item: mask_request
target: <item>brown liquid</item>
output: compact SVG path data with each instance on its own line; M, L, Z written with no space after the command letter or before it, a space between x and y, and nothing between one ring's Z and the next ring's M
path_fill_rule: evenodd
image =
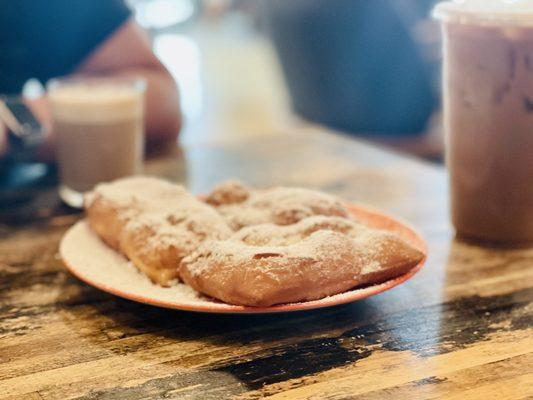
M97 183L139 173L142 164L143 144L142 119L136 118L111 121L103 123L65 121L57 118L55 122L55 128L58 138L58 157L61 183L71 189L82 192L92 189Z
M504 28L453 23L445 23L445 93L444 100L447 137L447 162L450 174L452 221L459 235L471 238L508 244L516 244L533 241L533 28Z

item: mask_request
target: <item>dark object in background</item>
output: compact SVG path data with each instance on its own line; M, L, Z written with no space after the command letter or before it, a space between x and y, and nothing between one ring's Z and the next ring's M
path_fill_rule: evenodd
M34 215L27 212L28 206L38 200L37 198L42 195L43 191L51 189L55 192L57 183L57 173L55 165L42 163L35 161L28 157L25 148L19 151L11 151L8 156L0 159L0 224L7 221L26 220L36 219Z
M413 39L414 25L427 16L434 0L290 0L271 0L264 3L273 41L279 55L295 111L305 118L346 132L394 135L415 135L423 132L432 113L438 103L431 68L424 59L421 48Z
M57 174L55 166L31 162L4 163L0 171L0 237L5 225L10 226L21 225L45 220L52 225L60 222L53 217L64 218L62 217L75 218L79 214L79 210L68 207L61 202L57 190Z
M19 94L28 79L35 78L45 84L50 78L71 74L80 63L107 37L130 17L131 12L123 0L55 0L51 1L18 0L14 1L1 1L0 24L0 93Z
M28 157L42 144L44 140L43 129L40 123L30 110L25 104L21 96L0 96L0 123L4 123L8 131L8 139L10 151L9 156L14 159Z
M4 210L11 207L17 207L26 202L31 200L45 187L51 186L56 184L56 177L55 168L51 165L29 161L25 162L21 161L15 161L11 159L0 160L0 209Z
M0 96L0 122L6 125L9 145L9 153L0 159L0 210L18 206L32 199L43 186L52 183L54 173L50 166L33 160L35 151L44 142L44 136L42 126L26 105L20 96Z

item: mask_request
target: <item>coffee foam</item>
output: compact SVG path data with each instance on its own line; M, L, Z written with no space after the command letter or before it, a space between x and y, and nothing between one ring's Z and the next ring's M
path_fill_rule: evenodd
M135 88L131 87L108 85L80 85L65 86L52 89L49 94L55 119L66 122L75 123L83 123L98 124L128 120L141 118L143 114L143 93Z
M434 16L448 22L471 23L495 26L524 26L533 27L533 1L529 0L456 0L441 2L435 7Z

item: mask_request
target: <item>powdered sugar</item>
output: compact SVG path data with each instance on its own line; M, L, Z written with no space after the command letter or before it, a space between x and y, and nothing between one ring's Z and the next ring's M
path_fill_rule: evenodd
M344 257L355 273L368 273L375 272L383 268L379 256L387 250L386 246L394 236L386 232L370 228L349 218L322 216L311 216L291 225L280 226L270 223L244 227L225 241L210 240L205 242L190 256L184 259L182 265L193 276L197 276L221 265L231 266L247 264L249 269L259 270L263 273L268 273L270 269L277 269L280 264L285 265L287 271L297 267L302 260L317 262L323 261L333 264ZM267 258L269 262L255 262ZM393 243L399 243L397 237Z
M120 230L119 249L130 258L139 261L140 256L145 271L154 279L164 285L166 279L155 270L167 270L169 276L175 276L182 257L193 251L204 239L223 239L229 237L232 232L222 217L210 206L202 202L181 187L159 179L144 177L132 177L97 186L87 200L89 211L96 201L104 201L102 208L113 210L124 222Z
M261 190L251 190L234 182L219 185L207 199L232 198L240 197L241 201L222 202L213 201L218 210L235 230L248 226L266 223L273 223L279 225L287 225L295 223L307 217L315 215L336 216L347 217L348 213L346 209L338 199L327 194L307 189L297 188L278 187ZM240 192L240 196L233 195ZM246 196L241 194L246 192Z
M206 202L215 206L241 203L245 201L249 198L250 194L250 190L246 186L240 182L235 180L229 180L217 185L207 197Z
M110 183L105 183L97 185L93 191L86 198L86 207L90 205L96 195L100 195L121 206L130 206L137 203L153 204L155 207L160 206L164 207L182 197L190 196L183 186L177 185L171 183L157 178L142 176L134 176L116 180Z
M152 283L148 277L140 272L125 258L105 245L89 227L87 223L83 221L75 225L64 238L61 244L60 251L62 257L66 264L73 267L73 272L83 280L107 291L135 299L156 299L160 302L167 302L193 306L215 304L219 303L200 294L190 287L176 282L170 287L163 287Z

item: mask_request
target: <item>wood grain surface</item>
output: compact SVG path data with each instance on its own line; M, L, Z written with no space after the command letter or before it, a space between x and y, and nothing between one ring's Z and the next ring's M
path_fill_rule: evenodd
M152 159L146 171L184 183L196 193L205 192L221 179L236 177L256 186L279 184L318 188L356 202L367 203L411 222L429 242L429 264L409 282L378 296L344 306L316 311L267 316L226 316L189 313L160 309L116 298L84 284L68 274L57 255L58 244L65 230L81 217L59 206L53 190L44 191L39 201L30 204L19 214L3 211L4 223L0 228L0 399L255 399L267 397L274 399L533 399L533 249L502 250L479 247L455 241L448 223L446 177L443 169L370 147L360 142L311 130L297 134L237 140L218 145L191 147Z

